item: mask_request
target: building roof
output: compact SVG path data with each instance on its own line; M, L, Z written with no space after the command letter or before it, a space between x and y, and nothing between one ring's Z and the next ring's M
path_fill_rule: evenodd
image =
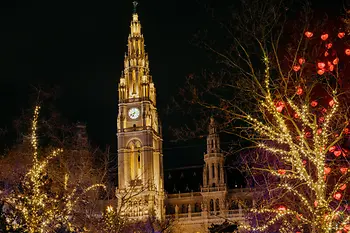
M194 192L199 192L202 184L202 179L203 165L197 165L199 166L179 167L181 168L168 169L164 171L164 181L165 189L169 194L182 192L180 193L185 193L193 191Z
M170 194L178 193L199 192L203 183L203 165L199 165L193 166L184 167L169 169L164 170L164 184L166 192ZM242 174L238 170L225 167L227 186L229 189L242 188L246 187L246 183L244 178Z

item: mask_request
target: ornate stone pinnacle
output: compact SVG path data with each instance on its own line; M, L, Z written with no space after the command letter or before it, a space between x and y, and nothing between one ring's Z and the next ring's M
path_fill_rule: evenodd
M134 11L134 13L136 13L137 7L138 3L139 4L137 1L133 1Z

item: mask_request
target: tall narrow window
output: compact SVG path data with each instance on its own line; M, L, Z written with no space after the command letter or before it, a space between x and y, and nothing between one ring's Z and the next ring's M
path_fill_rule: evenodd
M210 211L214 211L214 202L212 198L210 201Z
M212 166L212 178L215 178L215 168L213 163Z
M138 169L141 169L141 153L142 152L138 151L138 160L137 158L138 164Z
M219 199L216 199L216 204L215 202L216 210L216 211L220 211L220 204Z
M218 173L218 181L220 181L220 176L221 172L220 171L221 167L219 163L218 166L218 171L217 169Z
M209 173L210 175L209 170L209 166L207 164L207 182L209 182L210 177Z

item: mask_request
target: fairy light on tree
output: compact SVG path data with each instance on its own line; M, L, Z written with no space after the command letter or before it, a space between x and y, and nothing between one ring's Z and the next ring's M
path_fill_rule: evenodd
M241 225L242 228L251 231L266 231L275 226L287 232L297 231L316 232L340 232L350 226L349 208L346 201L349 197L347 186L350 180L347 170L348 165L347 158L349 154L348 148L344 146L349 133L348 111L346 107L348 100L340 83L344 69L338 66L348 62L345 48L340 55L330 44L336 43L343 44L341 40L347 39L342 36L331 42L328 34L320 34L321 41L310 41L311 36L317 33L307 31L300 42L307 44L306 49L298 49L291 63L292 71L287 73L281 61L277 61L277 66L280 70L281 82L278 88L271 72L271 57L264 48L265 82L262 87L264 95L259 104L260 116L242 115L242 119L258 134L250 136L252 141L256 142L259 148L279 162L274 167L264 163L260 168L252 168L276 178L276 183L269 188L281 196L272 195L273 199L266 205L261 208L251 210L259 219L254 225ZM307 51L319 51L323 54L315 60L310 60L311 56ZM316 48L319 42L324 49ZM283 206L275 206L279 203L283 203ZM295 69L296 65L301 67Z
M72 221L72 216L75 211L82 211L75 209L82 196L89 191L99 188L105 188L104 184L95 184L88 187L78 193L76 187L70 190L67 185L69 178L67 174L64 175L64 185L63 196L61 197L49 191L49 185L47 173L49 163L60 154L63 153L63 149L54 149L48 155L40 154L39 144L37 137L40 106L35 106L31 129L32 163L30 169L26 172L25 176L20 184L21 188L3 196L2 200L8 208L4 213L7 222L14 230L19 229L25 232L33 233L42 232L51 232L55 229L65 229L69 232L77 232L77 228Z
M322 34L312 42L311 35L315 36L316 32L307 31L299 44L305 43L307 49L297 49L294 58L290 62L291 71L283 67L283 61L272 56L262 47L265 70L264 85L261 86L263 95L259 103L259 114L253 116L242 114L239 118L247 123L253 130L248 137L262 150L269 154L278 161L278 165L272 166L264 164L259 168L251 168L276 178L276 183L269 187L272 193L279 193L280 197L272 194L273 199L266 205L261 208L251 210L258 219L254 225L242 225L241 228L251 231L269 231L270 227L277 226L281 231L331 232L345 230L350 224L349 208L346 201L349 197L347 186L350 180L348 172L343 169L348 167L347 157L349 153L348 148L344 147L345 141L349 132L347 101L341 82L343 69L338 65L348 63L346 48L339 54L332 46L337 43L342 44L343 37L331 42L329 34ZM277 85L276 80L271 71L272 63L272 57L278 61L276 63L281 82ZM320 51L322 55L313 61L310 52ZM283 203L283 206L275 206L279 203Z
M291 25L275 26L284 19L278 18L281 14L277 10L263 11L270 8L265 5L257 6L253 8L246 7L248 15L240 14L242 21L236 19L230 35L234 37L230 46L231 50L220 51L204 41L203 46L217 55L224 67L222 72L218 74L205 73L199 81L192 77L187 80L183 97L190 104L197 104L212 114L216 114L222 123L222 131L233 134L250 143L252 155L241 154L257 187L262 187L262 191L256 192L257 198L253 209L247 210L250 224L240 223L240 230L251 232L309 232L316 233L345 232L350 225L349 207L347 203L349 197L349 183L350 177L348 172L349 140L349 80L348 67L350 52L349 36L344 26L319 27L314 30L309 17L301 17ZM262 16L261 22L250 18L250 15ZM243 34L241 38L237 38L234 29L238 29L237 34ZM192 98L186 99L190 92Z

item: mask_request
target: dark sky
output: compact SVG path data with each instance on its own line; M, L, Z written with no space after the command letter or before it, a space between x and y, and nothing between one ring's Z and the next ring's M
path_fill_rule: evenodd
M28 109L33 102L28 99L29 94L34 92L34 87L42 86L46 90L57 85L60 89L60 104L59 109L64 117L73 122L78 121L87 123L89 136L93 143L99 145L103 148L108 144L115 148L116 142L117 86L123 66L124 53L128 50L126 46L132 12L132 1L123 0L105 1L32 1L9 1L8 5L2 6L0 14L1 27L0 46L0 103L2 107L0 127L11 127L11 121L20 115L22 109ZM183 82L186 75L201 70L202 50L189 43L193 36L203 25L205 17L201 16L200 7L195 0L165 1L148 0L140 2L138 9L146 44L146 49L149 54L151 71L156 85L158 106L164 126L171 124L171 116L165 116L164 109ZM165 143L164 148L179 146ZM169 137L164 128L166 138L169 142ZM198 154L202 156L202 148Z
M20 115L21 110L29 107L33 103L28 100L29 93L33 92L33 87L41 86L46 87L60 86L60 103L59 108L63 116L73 122L78 121L87 123L89 136L93 143L104 148L106 144L116 148L117 85L122 69L132 11L132 0L96 1L84 0L66 1L28 0L26 1L7 1L6 5L1 5L0 14L0 102L1 106L0 127L11 127L11 121ZM176 94L183 83L186 76L207 67L208 62L204 51L190 43L195 33L206 28L210 18L204 9L202 1L196 0L176 0L170 1L144 0L139 3L138 10L145 38L146 49L149 54L151 71L157 90L159 111L164 128L165 166L201 163L205 141L201 140L188 144L177 144L169 143L171 136L167 130L168 126L180 119L166 115L164 111L172 96ZM339 8L332 0L332 6L317 0L317 8ZM219 5L218 1L213 1L218 9L226 4ZM236 1L232 0L227 2L233 3ZM182 146L189 146L186 150Z

